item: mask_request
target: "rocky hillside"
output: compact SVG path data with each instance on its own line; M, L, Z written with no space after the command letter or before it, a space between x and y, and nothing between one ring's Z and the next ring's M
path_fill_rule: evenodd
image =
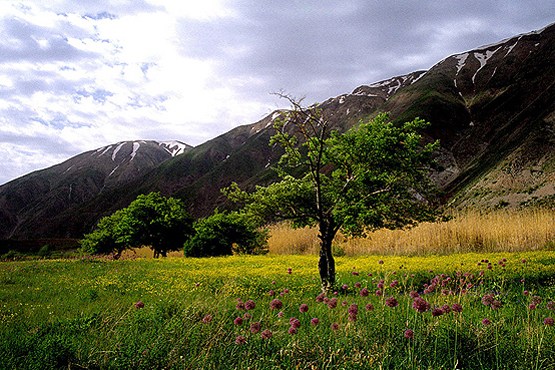
M357 88L350 93L331 98L319 104L324 116L339 130L346 130L360 121L386 110L395 121L411 120L418 116L433 123L426 133L428 140L440 139L442 149L436 154L440 165L433 177L444 191L445 203L455 207L515 207L533 204L553 204L555 163L555 24L543 29L445 58L427 71L419 71ZM2 238L65 237L78 237L92 228L100 217L128 204L139 194L155 190L183 198L194 216L204 216L225 202L218 190L234 181L245 187L272 181L274 177L271 167L281 153L267 144L273 131L272 124L284 111L276 111L256 123L238 127L223 135L171 158L165 149L159 151L163 158L151 153L151 166L133 167L142 154L134 149L139 142L114 145L84 154L82 158L97 159L102 170L84 167L72 162L81 156L47 170L34 173L0 187L0 234Z

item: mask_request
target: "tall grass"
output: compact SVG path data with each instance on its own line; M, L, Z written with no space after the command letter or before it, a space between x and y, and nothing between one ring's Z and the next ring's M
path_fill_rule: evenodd
M348 239L341 235L335 238L334 246L337 253L350 256L372 254L401 255L420 255L477 252L511 252L535 250L555 247L555 211L545 210L507 211L509 210L484 214L476 212L454 214L450 220L445 222L423 223L411 229L401 230L378 230L363 238ZM270 232L269 249L271 254L316 254L319 247L318 232L315 228L292 229L287 223L271 226Z

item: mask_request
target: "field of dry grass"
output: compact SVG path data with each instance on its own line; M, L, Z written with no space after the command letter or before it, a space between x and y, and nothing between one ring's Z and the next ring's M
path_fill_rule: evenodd
M499 211L485 214L470 212L453 215L451 220L445 222L423 223L411 229L405 230L378 230L370 234L365 238L348 239L340 235L336 239L334 244L337 254L354 255L376 254L399 255L414 255L445 254L471 252L505 252L528 251L555 248L555 211L547 210L528 210L526 211ZM271 236L269 242L270 254L315 254L319 249L318 230L308 228L295 230L285 224L271 226Z

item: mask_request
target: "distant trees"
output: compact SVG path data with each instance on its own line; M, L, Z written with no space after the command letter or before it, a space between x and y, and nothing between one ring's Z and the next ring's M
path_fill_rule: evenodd
M221 213L216 210L211 216L198 220L194 225L195 234L184 243L184 256L193 257L218 256L236 254L263 254L267 252L267 240L268 234L266 230L260 229L254 218L244 213L230 212L232 213Z
M327 291L333 288L335 283L335 263L332 253L332 242L339 229L351 236L363 235L365 231L380 228L398 228L431 218L433 212L427 200L433 188L429 175L432 152L438 147L438 143L424 144L419 131L429 124L418 118L403 124L395 124L389 121L388 115L382 114L367 122L363 122L342 135L334 131L316 108L303 108L300 102L286 96L293 108L288 115L275 123L276 134L271 138L270 145L280 145L285 152L281 158L277 170L281 180L265 187L258 186L252 194L244 191L234 184L224 191L230 199L243 203L245 211L266 220L290 220L295 227L314 226L319 227L320 249L318 266L323 290Z
M191 235L193 231L192 226L193 221L186 211L184 204L179 199L163 196L156 191L147 195L140 195L127 207L101 219L94 231L84 236L80 246L86 252L96 254L113 254L117 259L124 250L148 245L153 251L154 257L166 256L167 252L180 250L185 242Z

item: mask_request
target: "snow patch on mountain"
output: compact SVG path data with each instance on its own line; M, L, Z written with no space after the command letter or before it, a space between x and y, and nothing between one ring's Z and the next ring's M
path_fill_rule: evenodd
M500 45L498 48L492 51L490 50L486 50L485 53L474 52L473 54L475 58L479 61L480 65L480 66L476 71L472 78L472 82L475 83L475 79L478 73L481 69L487 65L487 61L500 49L502 49Z
M159 145L163 147L166 150L174 157L181 154L185 152L189 147L188 145L182 142L174 140L175 141L169 141L159 142Z

